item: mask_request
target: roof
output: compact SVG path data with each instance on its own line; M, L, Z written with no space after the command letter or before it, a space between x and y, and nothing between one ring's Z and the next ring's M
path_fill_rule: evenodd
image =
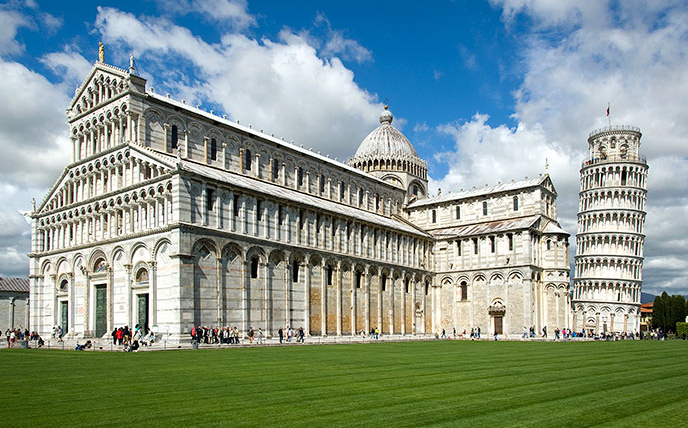
M29 284L29 279L24 277L0 277L0 291L18 292L29 293L30 289Z
M571 235L563 229L557 224L554 222L549 221L551 222L548 222L543 230L543 233L548 234L562 234Z
M455 238L508 231L513 230L526 229L534 226L537 221L542 217L538 215L515 219L487 222L435 230L430 232L435 238Z
M526 188L538 186L550 179L548 174L535 178L518 181L513 181L510 183L502 183L492 186L487 186L478 189L474 188L470 190L444 194L415 201L408 206L409 209L430 205L439 204L473 197L484 196L488 194L506 192Z
M354 167L350 166L345 163L297 145L264 133L255 130L248 126L241 125L238 123L205 111L199 108L193 107L181 102L153 92L147 91L146 95L161 102L166 103L204 117L207 119L255 136L291 150L304 154L312 158L356 174L367 179L390 188L398 189L397 187L383 180Z
M401 132L391 125L393 118L391 111L385 109L380 116L380 121L381 125L370 133L361 143L353 158L383 158L389 156L408 156L418 158L418 155L411 143Z
M347 217L416 235L428 237L431 236L402 221L346 205L333 201L304 193L250 177L187 160L181 159L180 169L186 171L238 187L252 190L270 196L291 201L298 204L304 204ZM180 163L176 157L149 149L145 151L154 157L160 158L166 163L171 164Z

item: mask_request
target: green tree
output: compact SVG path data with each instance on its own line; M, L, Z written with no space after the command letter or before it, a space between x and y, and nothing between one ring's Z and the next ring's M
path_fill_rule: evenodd
M686 317L685 308L685 298L681 295L675 295L671 297L671 310L672 322L671 329L676 333L676 323L685 321L685 315Z
M663 302L664 300L661 294L655 297L653 306L652 323L653 328L664 328L664 307Z

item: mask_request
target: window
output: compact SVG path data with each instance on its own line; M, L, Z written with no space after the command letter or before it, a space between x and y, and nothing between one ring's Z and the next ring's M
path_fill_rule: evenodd
M247 149L248 150L245 150L244 154L245 160L244 158L245 168L246 171L250 171L251 170L252 162L251 151Z
M345 188L343 183L340 183L340 190L339 194L340 200L343 200L345 196Z
M627 171L625 170L623 170L621 174L621 185L626 185L627 179Z
M256 215L257 221L262 221L263 213L262 201L260 200L256 200Z
M477 238L473 238L473 240L474 254L478 254L478 240Z
M514 196L513 199L513 211L518 211L519 207L519 201L518 196Z
M467 297L467 283L464 281L462 281L460 286L461 292L461 300L466 301L464 300L468 300Z
M508 244L509 251L513 251L514 246L513 245L513 234L507 234Z
M233 206L234 216L237 217L239 216L240 204L239 205L240 201L239 202L240 196L236 194L235 194L233 198Z
M405 293L408 293L409 291L409 280L407 277L405 280Z
M206 199L207 197L206 204L206 210L209 211L213 211L214 207L214 189L212 189L208 188L207 190L206 188Z
M171 130L171 148L175 150L178 146L178 129L176 125L172 125Z
M380 207L380 199L379 195L376 194L375 197L375 207L376 211L379 211Z
M302 231L303 230L304 224L304 214L303 210L299 210L299 227Z
M277 159L273 159L272 164L272 176L273 180L277 180L279 177L279 162Z
M283 209L281 205L278 205L278 224L281 226L283 223Z
M496 240L494 236L492 236L490 237L491 251L493 253L495 253L496 249Z
M358 204L360 207L363 203L363 189L360 189L359 187L358 198Z
M418 188L415 184L414 186L413 184L411 193L415 196L419 195L418 194Z
M320 176L319 183L319 190L320 194L323 194L325 191L325 176L321 174Z
M297 186L300 187L303 185L303 168L301 167L300 166L297 170Z
M457 250L457 255L460 256L462 255L462 240L461 242L460 240L456 242Z
M215 138L212 138L211 141L210 154L211 160L217 160L217 143Z
M251 263L250 268L251 278L255 279L258 278L258 259L259 258L255 257L251 259Z
M425 284L424 294L427 295L428 295L429 291L429 285L427 281Z
M461 211L460 206L456 206L455 211L455 217L458 221L461 217Z
M431 221L432 223L436 223L437 219L436 210L432 210L431 215Z
M59 290L62 291L67 291L68 283L69 282L65 279L60 283Z
M484 216L488 215L488 206L487 201L484 201L482 205L483 205L483 214Z
M547 240L546 244L547 250L551 250L551 240Z
M333 285L333 270L332 266L328 266L327 269L327 285Z
M299 279L299 262L298 260L294 260L292 266L292 281L296 283L298 283Z
M360 289L361 287L361 277L362 275L360 271L356 271L355 274L355 284L357 289Z
M386 287L387 277L384 273L381 277L381 291L386 291Z

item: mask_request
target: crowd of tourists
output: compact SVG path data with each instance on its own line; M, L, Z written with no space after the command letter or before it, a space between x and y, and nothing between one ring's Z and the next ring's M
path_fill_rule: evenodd
M44 341L37 332L33 331L31 332L27 329L22 330L21 328L11 329L8 328L4 333L6 338L8 348L13 347L17 342L21 342L26 341L28 346L28 342L33 342L35 346L40 347L44 345ZM2 331L0 331L0 336L2 336Z
M136 352L142 346L151 346L156 341L156 337L153 331L136 324L133 330L126 326L113 329L111 334L113 345L122 346L122 350L126 352Z
M241 344L242 335L236 326L215 327L203 326L193 326L190 333L192 344ZM279 343L291 343L292 341L303 343L305 340L305 334L302 327L296 330L288 326L285 328L280 327L278 331ZM245 336L250 343L263 344L265 339L265 334L261 328L255 329L250 326Z

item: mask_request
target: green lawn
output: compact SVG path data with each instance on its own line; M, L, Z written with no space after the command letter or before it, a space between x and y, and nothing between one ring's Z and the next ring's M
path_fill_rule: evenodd
M0 379L1 426L214 426L382 426L386 427L417 426L632 426L637 427L686 426L688 422L688 341L657 342L543 343L444 341L434 342L280 347L187 351L119 353L34 350L0 350L0 364L4 371Z

